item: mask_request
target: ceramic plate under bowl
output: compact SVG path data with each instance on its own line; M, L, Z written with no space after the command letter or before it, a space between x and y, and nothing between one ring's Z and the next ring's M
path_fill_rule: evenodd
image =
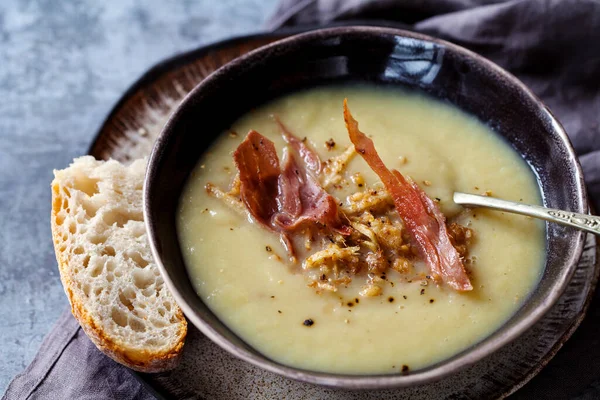
M176 219L181 193L188 177L202 155L219 135L250 110L282 95L316 86L359 82L420 91L453 104L487 124L525 160L536 174L544 203L547 207L581 213L589 211L580 167L566 133L546 107L517 79L486 59L451 43L420 34L389 28L355 26L324 29L293 36L263 47L229 63L213 73L191 91L173 113L157 140L149 160L144 189L144 217L153 254L166 284L188 319L208 337L232 354L259 367L299 381L346 389L378 389L414 386L434 382L482 359L521 335L543 316L560 297L575 270L583 249L585 233L555 224L546 224L546 254L545 267L538 284L515 314L490 335L454 356L430 366L402 374L355 375L310 371L279 363L263 355L234 333L201 299L192 285L185 266L176 229Z
M229 356L196 331L191 328L182 365L175 372L156 375L142 375L144 380L166 397L197 395L210 398L246 398L254 394L270 398L280 397L317 398L396 398L401 394L413 398L500 397L523 384L549 359L572 332L583 316L588 297L594 287L597 274L594 239L589 237L584 255L566 292L550 313L522 337L485 360L455 375L430 385L398 391L390 390L373 393L361 392L352 394L295 382L258 369ZM92 154L99 158L111 157L126 160L144 155L148 151L153 138L170 112L190 89L213 69L252 48L278 38L283 34L266 34L228 41L174 58L154 68L131 88L112 111L91 150Z

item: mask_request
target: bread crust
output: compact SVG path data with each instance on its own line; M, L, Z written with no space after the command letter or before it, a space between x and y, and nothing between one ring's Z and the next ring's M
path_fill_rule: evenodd
M63 239L57 223L57 215L64 198L61 194L60 183L55 180L52 183L52 197L51 228L54 246L62 284L71 306L72 313L79 323L86 334L99 350L117 362L137 371L149 373L161 372L175 368L180 360L187 332L187 321L179 308L176 309L176 316L179 321L178 340L174 347L162 352L158 352L145 350L137 351L127 349L107 335L93 316L87 311L83 302L73 291L74 283L70 270L69 259L60 249Z

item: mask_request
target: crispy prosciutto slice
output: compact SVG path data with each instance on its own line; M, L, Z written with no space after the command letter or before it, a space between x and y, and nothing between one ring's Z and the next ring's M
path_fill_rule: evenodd
M321 171L321 162L319 156L305 144L305 141L300 139L293 134L287 128L280 120L277 116L275 120L279 127L281 131L283 139L298 153L305 163L309 170L318 175Z
M347 106L348 101L344 100L344 118L350 138L357 151L380 178L393 200L396 210L402 219L421 255L425 260L434 276L453 288L460 291L468 291L473 289L465 270L461 259L455 248L451 244L445 224L445 218L435 203L413 182L407 181L401 173L396 170L391 171L386 167L376 151L372 140L358 129L358 123L352 116Z
M274 143L252 129L233 154L234 160L239 173L241 198L254 219L267 228L281 234L281 239L291 257L295 257L289 234L309 223L314 223L343 234L349 234L352 229L341 221L336 200L319 185L317 180L305 166L297 162L294 154L285 149L283 170L280 166ZM291 133L287 132L291 145L298 148L303 160L314 156L320 166L320 161L313 152ZM316 164L306 164L311 168Z
M274 143L252 129L245 139L238 147L233 155L234 161L238 170L241 184L240 191L242 200L253 217L263 225L269 225L272 215L279 210L276 199L278 192L278 182L280 174L280 167Z
M287 231L292 231L308 222L316 222L337 232L345 235L350 234L350 228L342 223L339 217L337 201L323 189L315 178L296 162L294 155L286 150L284 152L284 166L279 177L279 192L277 198L279 212L273 215L272 223Z
M294 155L285 147L284 152L284 164L279 184L280 193L278 199L281 211L295 216L296 221L293 225L299 226L305 221L318 222L344 235L351 234L351 228L340 220L337 203L335 199L321 187L316 176L321 172L321 161L318 155L306 145L305 141L298 138L275 116L275 120L280 128L284 140L290 145L294 152L302 158L304 164L297 163ZM281 218L279 222L288 225ZM285 204L282 199L289 199ZM296 211L290 213L291 209Z

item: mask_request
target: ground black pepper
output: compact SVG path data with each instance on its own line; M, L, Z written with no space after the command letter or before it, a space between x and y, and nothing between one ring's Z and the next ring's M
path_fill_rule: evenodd
M303 325L309 327L313 325L314 325L314 321L311 319L306 319L305 321L304 319Z

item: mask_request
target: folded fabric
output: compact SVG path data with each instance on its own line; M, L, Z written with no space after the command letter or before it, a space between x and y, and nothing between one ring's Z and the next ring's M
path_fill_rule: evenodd
M3 399L61 399L121 399L150 400L156 398L130 373L129 369L113 361L98 350L87 337L71 313L70 309L66 309L45 339L31 364L10 383Z
M465 0L407 0L403 1L381 0L283 0L268 25L271 29L302 24L322 24L349 19L394 21L409 25L415 30L446 39L475 51L504 67L521 79L547 104L562 123L570 136L581 161L589 190L597 210L600 206L600 54L597 47L600 42L600 3L595 1L510 1L506 2ZM37 355L29 367L12 381L3 399L100 399L107 398L130 399L149 399L154 397L126 368L114 362L99 352L83 333L67 309L44 341ZM600 391L589 389L597 395Z

